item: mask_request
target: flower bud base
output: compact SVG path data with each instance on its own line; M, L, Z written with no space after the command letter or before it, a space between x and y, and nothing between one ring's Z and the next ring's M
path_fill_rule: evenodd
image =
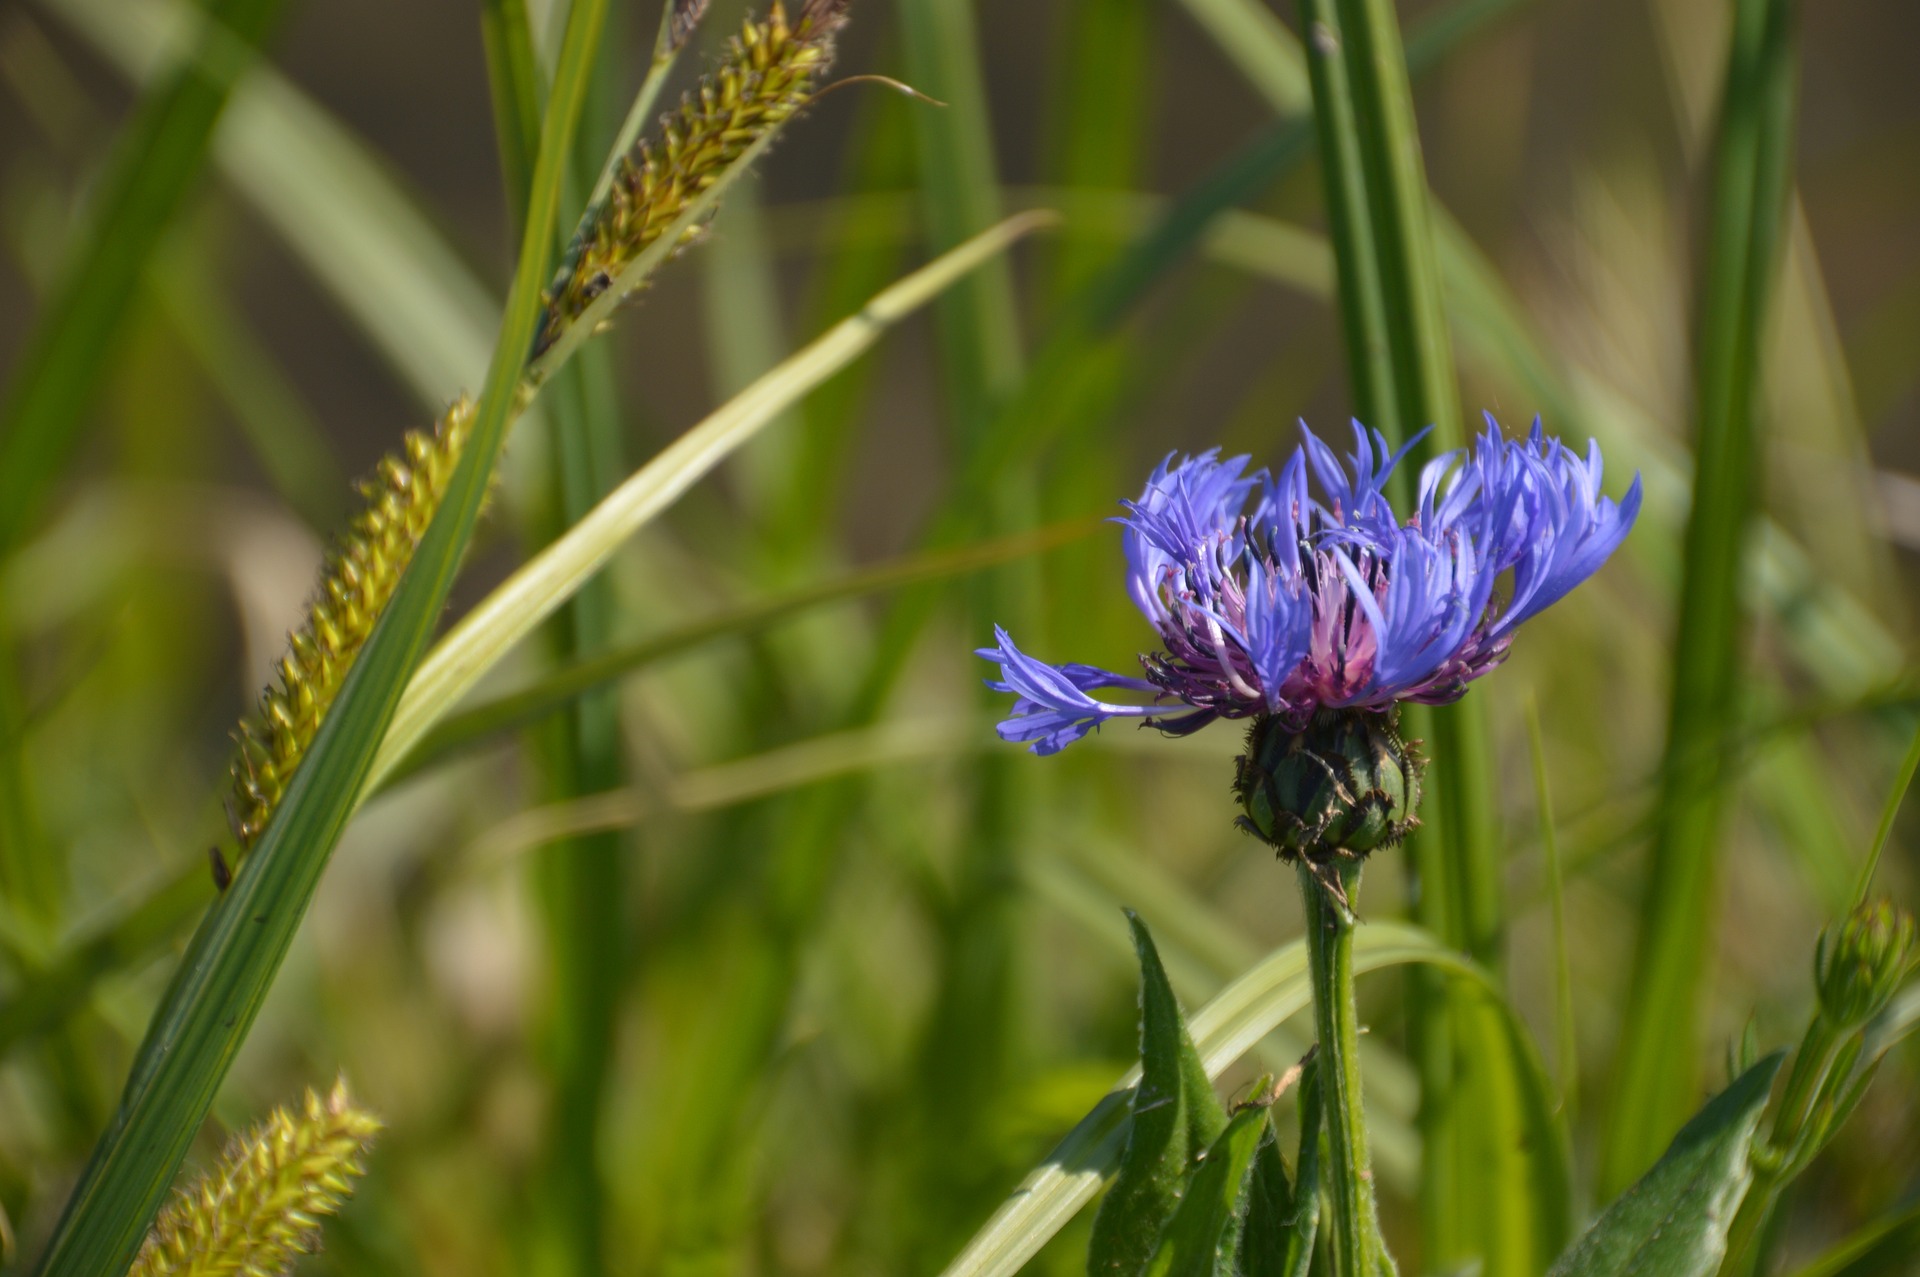
M1318 712L1304 731L1291 732L1277 716L1261 716L1250 727L1245 753L1236 759L1234 792L1244 811L1235 824L1275 848L1282 860L1304 859L1321 866L1341 855L1360 859L1374 850L1395 845L1416 825L1423 763L1415 742L1409 743L1398 734L1398 711L1347 710Z

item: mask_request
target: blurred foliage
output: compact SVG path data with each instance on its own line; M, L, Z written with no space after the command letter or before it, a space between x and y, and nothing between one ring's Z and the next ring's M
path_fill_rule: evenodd
M1116 730L1058 760L1025 759L995 741L973 649L1001 619L1041 650L1124 668L1147 634L1119 587L1117 532L1081 534L1169 450L1223 445L1269 458L1352 410L1296 7L1260 0L856 0L835 73L896 76L949 105L849 83L800 117L691 253L515 427L450 607L458 615L634 467L899 276L1015 207L1057 207L1064 222L835 374L621 548L545 642L523 644L460 706L486 734L432 738L353 819L194 1148L196 1166L277 1099L338 1071L388 1124L365 1180L303 1272L483 1275L549 1267L679 1273L938 1272L1137 1055L1137 973L1123 905L1152 927L1170 986L1192 1010L1300 932L1289 875L1232 826L1230 729L1177 741ZM33 1262L97 1139L212 885L231 728L266 684L359 474L461 390L481 393L523 225L539 100L495 111L493 84L539 99L558 57L566 4L489 5L524 41L491 82L477 6L258 5L265 57L212 93L164 0L23 0L0 10L0 379L20 396L55 349L68 379L0 449L10 468L0 589L0 1205L1 1271ZM1456 347L1461 403L1603 442L1616 492L1641 470L1649 501L1625 555L1526 631L1505 671L1476 688L1490 782L1487 967L1567 1092L1577 1215L1591 1219L1648 898L1648 846L1677 780L1664 766L1696 436L1695 329L1732 6L1719 0L1436 2L1403 5L1444 309ZM1920 19L1901 6L1807 6L1800 16L1797 140L1771 303L1753 321L1755 519L1726 555L1743 663L1686 783L1723 805L1713 881L1677 902L1702 954L1698 1028L1658 1056L1659 1089L1697 1110L1747 1040L1789 1047L1815 1015L1814 940L1848 909L1916 717L1912 616L1920 516L1920 251L1913 243L1920 99L1905 63ZM1920 1177L1920 1006L1908 989L1864 1033L1879 1079L1770 1210L1762 1272L1893 1273L1910 1254ZM1383 1227L1405 1273L1421 1270L1420 1095L1405 978L1359 981ZM557 212L570 225L656 51L654 4L613 6ZM117 206L134 141L184 91L193 101L138 205ZM1219 1078L1229 1098L1297 1061L1311 1025L1296 1015ZM717 0L659 99L664 107L714 60L746 5ZM597 1236L555 1250L556 1176L598 1194ZM1916 816L1893 822L1875 889L1914 902ZM1080 1272L1095 1212L1084 1209L1032 1262L1033 1272ZM1415 916L1391 854L1369 876L1367 924ZM74 346L68 279L104 288L81 317L117 340ZM138 227L91 276L68 275L119 216ZM1664 1113L1641 1115L1654 1152L1674 1130ZM1284 1150L1297 1140L1290 1104L1272 1110Z

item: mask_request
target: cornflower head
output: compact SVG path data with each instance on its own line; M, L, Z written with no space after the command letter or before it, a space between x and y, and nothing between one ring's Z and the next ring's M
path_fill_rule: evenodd
M316 1249L320 1219L337 1213L364 1169L362 1159L382 1123L352 1102L342 1081L324 1098L309 1089L300 1109L279 1108L231 1144L214 1169L177 1194L159 1214L128 1277L277 1277L290 1269L296 1257Z
M1412 824L1420 762L1395 732L1400 702L1449 703L1505 658L1518 628L1598 570L1630 530L1642 499L1638 477L1618 504L1601 494L1602 461L1596 444L1581 456L1535 426L1525 440L1508 440L1491 416L1472 447L1441 456L1422 468L1411 513L1402 520L1384 492L1389 479L1414 441L1393 453L1382 436L1354 423L1354 449L1345 462L1310 431L1276 474L1214 451L1160 463L1123 517L1127 591L1161 638L1161 650L1142 656L1142 678L1079 664L1051 665L1020 651L1002 628L981 655L999 664L1002 677L988 686L1017 698L998 734L1039 754L1055 753L1112 719L1133 719L1182 736L1221 718L1254 720L1236 784L1249 828L1287 853L1337 846L1356 852L1394 840ZM1130 704L1094 695L1116 689L1151 698Z
M236 727L237 754L231 768L233 788L228 807L229 823L244 855L268 826L288 783L390 599L440 503L472 425L474 403L464 397L451 405L431 431L409 431L399 452L387 456L359 487L364 503L341 543L328 555L304 625L289 635L289 647L278 666L276 682L263 691L255 713Z
M658 141L644 140L618 162L608 195L571 249L550 287L534 355L542 354L602 294L615 285L623 271L674 226L693 205L762 139L801 111L810 102L833 57L833 36L843 22L847 0L807 0L791 22L780 0L774 0L764 17L747 19L719 64L660 123ZM704 227L696 224L685 231L675 253L699 237ZM705 5L688 5L682 25L689 31Z

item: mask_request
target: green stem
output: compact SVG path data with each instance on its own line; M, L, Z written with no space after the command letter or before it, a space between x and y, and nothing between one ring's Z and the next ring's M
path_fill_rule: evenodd
M1379 1237L1361 1091L1354 992L1353 935L1356 919L1350 908L1337 899L1304 859L1296 865L1304 907L1328 1154L1326 1181L1332 1209L1329 1225L1336 1277L1374 1277L1393 1268ZM1342 858L1336 865L1338 882L1348 901L1352 901L1361 877L1361 862Z
M1808 1124L1826 1094L1845 1036L1826 1016L1815 1014L1795 1055L1794 1066L1776 1105L1763 1155L1755 1158L1754 1179L1731 1225L1723 1273L1730 1277L1743 1277L1756 1271L1763 1248L1758 1245L1786 1183L1797 1173L1804 1160Z
M1737 0L1716 148L1704 272L1699 298L1694 485L1684 543L1665 754L1629 998L1614 1071L1617 1082L1596 1184L1603 1198L1622 1190L1653 1164L1695 1103L1700 1022L1714 933L1715 887L1726 805L1724 789L1711 783L1728 732L1737 721L1746 641L1740 584L1755 504L1762 489L1761 347L1785 232L1796 88L1796 0Z

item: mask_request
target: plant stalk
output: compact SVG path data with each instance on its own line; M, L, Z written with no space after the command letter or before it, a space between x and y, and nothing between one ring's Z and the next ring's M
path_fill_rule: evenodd
M1809 1121L1823 1106L1846 1036L1823 1014L1816 1014L1804 1035L1785 1086L1777 1101L1762 1155L1754 1158L1753 1179L1730 1228L1723 1273L1730 1277L1748 1277L1759 1269L1764 1247L1759 1244L1785 1185L1795 1176L1808 1156Z
M1356 917L1304 859L1296 864L1306 920L1306 935L1319 1054L1324 1118L1329 1154L1325 1180L1329 1190L1331 1216L1327 1221L1336 1277L1372 1277L1394 1271L1379 1234L1362 1098L1354 986L1353 939ZM1348 902L1354 898L1361 875L1361 861L1341 857L1332 870Z

